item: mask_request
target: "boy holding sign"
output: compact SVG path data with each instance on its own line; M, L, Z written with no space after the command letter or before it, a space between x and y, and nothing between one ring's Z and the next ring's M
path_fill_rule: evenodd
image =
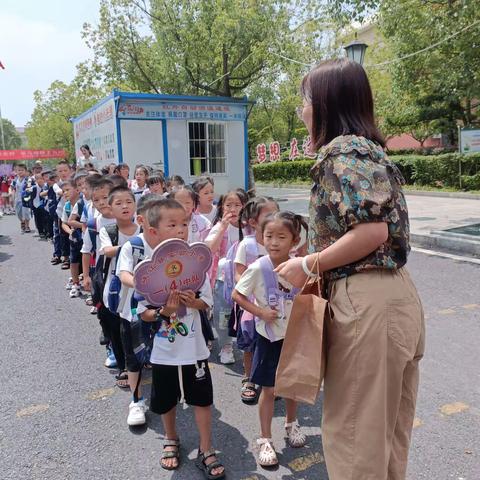
M203 470L207 478L222 479L225 475L224 468L217 459L214 451L211 447L211 407L213 403L213 387L207 359L210 354L202 334L201 320L199 311L211 307L213 302L212 293L207 275L197 294L194 290L175 290L171 292L165 304L152 305L146 300L140 302L137 308L137 314L146 322L158 322L161 326L154 338L150 361L152 365L152 389L150 407L152 411L161 415L166 437L161 460L161 467L167 470L176 470L179 466L179 441L176 430L176 404L184 398L187 404L194 406L196 422L200 437L200 446L197 459L197 466ZM160 199L151 203L143 218L143 232L140 236L144 243L145 258L151 258L155 248L166 240L173 239L188 240L188 222L186 212L178 202L172 199ZM122 247L117 271L123 284L129 287L134 287L132 250L128 242ZM172 269L172 275L177 274Z

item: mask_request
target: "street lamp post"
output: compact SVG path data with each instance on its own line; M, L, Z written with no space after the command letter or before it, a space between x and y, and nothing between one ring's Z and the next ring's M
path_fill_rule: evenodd
M344 47L346 51L347 56L350 60L363 65L366 50L368 47L368 45L362 42L357 39L357 34L355 34L355 40L350 43Z

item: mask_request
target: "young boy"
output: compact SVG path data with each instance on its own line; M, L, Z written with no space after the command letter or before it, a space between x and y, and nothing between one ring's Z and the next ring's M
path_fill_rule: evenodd
M133 395L133 399L129 406L129 412L126 423L130 426L136 426L146 424L145 413L146 407L143 399L140 381L140 372L143 366L138 359L134 351L133 343L132 326L133 319L132 310L133 305L132 300L133 288L122 284L119 294L119 306L116 311L120 316L120 333L125 356L129 386ZM155 195L145 195L140 198L137 203L137 214L136 221L139 226L139 228L144 225L144 218L147 211L159 198ZM143 239L140 243L142 248L137 249L137 254L131 266L132 270L144 257L144 253ZM117 260L116 272L119 276L118 266L119 262ZM137 317L136 320L142 322Z
M108 323L99 308L103 293L92 291L92 275L96 268L104 268L97 263L101 255L100 250L100 242L98 235L102 227L117 223L112 214L110 205L108 203L108 198L113 186L112 182L104 178L102 178L95 182L92 191L92 204L98 214L95 218L95 228L86 228L83 238L83 245L81 251L82 255L83 277L83 285L86 292L91 291L94 298L101 300L94 306L98 309L97 314L102 330L101 345L106 344L110 341ZM107 358L104 365L108 368L115 368L118 364L112 349L107 346Z
M58 224L58 219L56 212L58 202L58 198L53 187L56 185L58 178L55 172L50 172L47 179L47 192L42 192L40 196L46 196L46 210L48 214L48 236L53 242L53 256L50 264L55 265L61 262L60 258L61 254L59 236L55 237L55 224Z
M35 184L36 184L33 188L32 195L34 196L33 201L33 212L36 226L40 239L44 240L47 239L48 231L48 224L47 213L45 209L46 197L48 189L45 183L44 177L40 172L35 175ZM42 197L42 192L44 194Z
M210 354L203 337L199 310L204 310L212 306L213 301L210 283L208 277L200 289L198 298L194 291L172 291L166 305L149 305L141 301L137 308L137 312L144 322L158 322L161 326L155 336L150 361L153 365L150 410L161 415L166 435L161 462L162 469L171 470L177 469L179 465L179 444L176 428L176 406L184 393L186 402L195 407L195 418L200 436L200 447L197 458L197 465L211 478L224 478L224 467L218 462L215 452L211 447L211 406L213 402L213 388L207 360ZM143 232L139 237L143 240L145 257L150 257L154 248L164 240L175 238L186 240L188 235L188 223L185 211L179 203L172 199L159 199L152 204L146 212L143 224ZM121 249L117 270L123 285L133 288L133 269L134 259L131 242L127 242ZM185 336L175 335L173 343L167 339L168 333L173 328L172 320L184 323L189 333ZM180 305L186 307L186 314L177 318L177 311Z
M63 212L63 210L66 200L63 195L63 192L61 186L63 182L70 179L71 173L71 169L67 161L63 160L57 164L56 170L59 180L59 182L53 186L53 188L57 196L57 208L56 210L57 220L54 224L54 242L56 240L60 247L61 256L63 260L61 267L64 271L70 268L69 256L70 252L69 249L70 245L68 236L61 226L61 219Z
M72 209L72 205L76 204L79 198L79 192L75 180L68 180L62 183L63 196L66 200L61 218L63 231L68 235L70 247L70 261L71 285L69 281L66 288L70 291L70 298L74 298L79 297L81 293L79 277L80 270L82 240L82 233L81 229L70 226L69 221Z
M99 313L107 324L110 338L114 354L117 361L117 365L120 371L117 377L117 386L129 389L128 375L124 368L129 368L128 356L126 354L121 337L121 319L115 307L109 304L109 289L116 266L116 261L117 253L123 244L133 237L140 233L140 228L133 220L135 213L135 198L131 190L126 186L118 186L111 190L108 200L112 214L116 221L116 225L110 225L101 228L99 233L100 247L100 254L104 255L106 259L110 259L103 295L103 304L100 308Z
M21 233L29 233L31 232L29 224L31 217L31 212L30 208L25 207L23 203L22 194L25 188L28 174L28 172L25 164L18 164L16 167L16 173L17 175L11 185L11 188L14 193L14 204L17 216L20 222L21 229Z

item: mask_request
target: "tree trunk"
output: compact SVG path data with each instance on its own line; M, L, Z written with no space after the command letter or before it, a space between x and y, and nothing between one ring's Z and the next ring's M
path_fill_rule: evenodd
M228 53L227 53L225 44L223 44L222 49L223 72L224 77L223 78L223 88L224 96L231 97L230 82L230 77L228 69Z

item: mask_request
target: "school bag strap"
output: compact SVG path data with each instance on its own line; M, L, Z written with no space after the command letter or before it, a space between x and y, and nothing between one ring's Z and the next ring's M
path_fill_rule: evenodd
M275 308L281 307L280 302L280 298L292 300L299 293L300 289L293 286L289 293L281 291L278 287L278 276L274 271L274 267L268 255L262 257L258 260L264 281L267 303L270 307ZM268 323L265 323L265 330L271 342L276 340L274 333L271 327Z
M248 266L258 259L259 253L258 244L255 235L249 235L244 237L243 241L245 242L246 252L246 262Z
M87 229L90 236L90 239L92 244L92 248L91 252L94 256L95 255L96 249L98 230L97 232L97 220L94 216L93 218L89 218L87 222Z
M119 233L119 229L117 224L116 223L114 224L110 224L105 226L105 230L106 230L112 244L112 246L118 246Z

